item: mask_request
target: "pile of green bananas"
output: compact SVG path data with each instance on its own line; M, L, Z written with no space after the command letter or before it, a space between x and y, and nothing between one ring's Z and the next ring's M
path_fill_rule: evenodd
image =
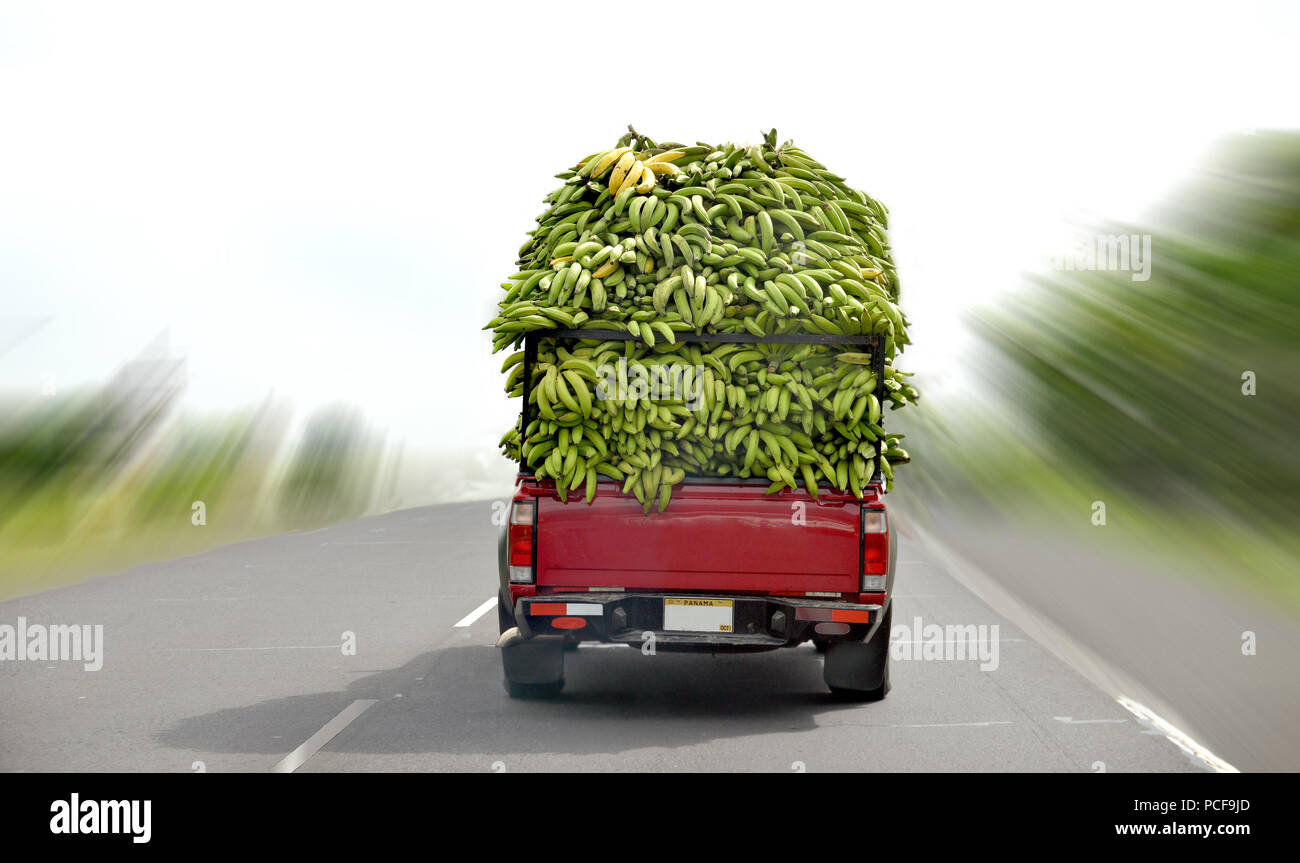
M630 129L614 149L592 154L558 176L562 181L519 254L518 270L505 284L499 314L484 328L494 331L494 351L513 350L502 367L509 396L524 395L522 342L529 331L553 329L617 330L633 340L542 340L528 390L532 406L527 430L518 423L500 441L506 455L555 482L562 496L583 487L590 501L601 475L616 480L648 510L667 508L673 487L689 475L766 477L771 492L801 484L816 498L820 481L860 497L878 467L888 488L896 464L910 460L897 435L884 432L871 355L842 345L677 342L678 332L711 333L877 335L883 337L885 399L896 409L919 397L893 362L908 340L886 234L886 209L788 142L777 146L775 129L755 146L657 143Z

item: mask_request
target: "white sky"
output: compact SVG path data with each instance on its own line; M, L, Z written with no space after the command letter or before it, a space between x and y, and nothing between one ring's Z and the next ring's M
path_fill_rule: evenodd
M892 235L916 343L905 365L934 376L960 363L959 310L1015 283L1017 272L1040 265L1064 218L1084 211L1131 219L1189 169L1213 138L1234 130L1299 126L1294 51L1300 31L1296 5L1098 4L770 4L659 3L648 9L593 4L187 3L0 3L0 346L46 317L38 332L0 355L0 390L36 392L51 372L62 387L101 380L166 327L189 361L188 403L207 410L242 406L275 391L304 409L339 399L360 405L372 421L421 446L493 444L512 416L482 326L556 171L613 142L629 122L660 140L752 141L771 126L892 209Z

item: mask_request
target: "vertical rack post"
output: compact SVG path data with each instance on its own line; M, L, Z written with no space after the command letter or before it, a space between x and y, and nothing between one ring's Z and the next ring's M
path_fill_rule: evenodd
M531 421L531 385L533 368L536 362L537 350L538 331L534 330L525 333L523 368L523 383L520 437L520 463L521 473L530 471L523 453L528 427Z
M871 366L877 380L875 395L880 405L881 417L878 424L883 429L887 389L885 385L884 368L885 336L876 334L873 338L871 349L872 353ZM882 437L877 446L877 457L874 462L875 468L871 481L884 483L880 467L880 457L884 450L885 441Z

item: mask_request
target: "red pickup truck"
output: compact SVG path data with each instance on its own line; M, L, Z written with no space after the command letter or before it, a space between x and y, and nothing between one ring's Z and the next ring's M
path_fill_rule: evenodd
M824 680L834 694L871 701L887 694L891 600L896 552L879 483L870 484L862 499L823 487L815 500L802 489L766 494L767 479L690 478L676 491L666 512L648 514L613 481L601 481L590 504L576 490L563 502L552 482L522 474L499 543L501 652L507 690L514 697L554 695L562 688L565 650L585 640L641 646L652 640L655 650L764 651L811 641L825 653Z

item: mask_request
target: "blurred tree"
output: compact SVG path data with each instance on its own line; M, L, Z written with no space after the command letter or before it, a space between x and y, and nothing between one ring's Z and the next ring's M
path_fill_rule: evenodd
M1152 500L1194 495L1256 518L1293 525L1300 510L1300 459L1296 459L1294 431L1300 416L1300 133L1261 133L1223 141L1202 170L1155 212L1152 228L1098 225L1096 234L1151 234L1153 258L1149 281L1135 281L1128 271L1062 271L1036 277L1014 308L976 314L973 323L1001 361L993 378L1032 417L1059 458L1077 461ZM1243 394L1243 373L1254 372L1258 394Z
M356 409L338 406L320 409L308 419L281 488L280 501L281 512L291 524L315 523L363 514L370 505L379 450Z

